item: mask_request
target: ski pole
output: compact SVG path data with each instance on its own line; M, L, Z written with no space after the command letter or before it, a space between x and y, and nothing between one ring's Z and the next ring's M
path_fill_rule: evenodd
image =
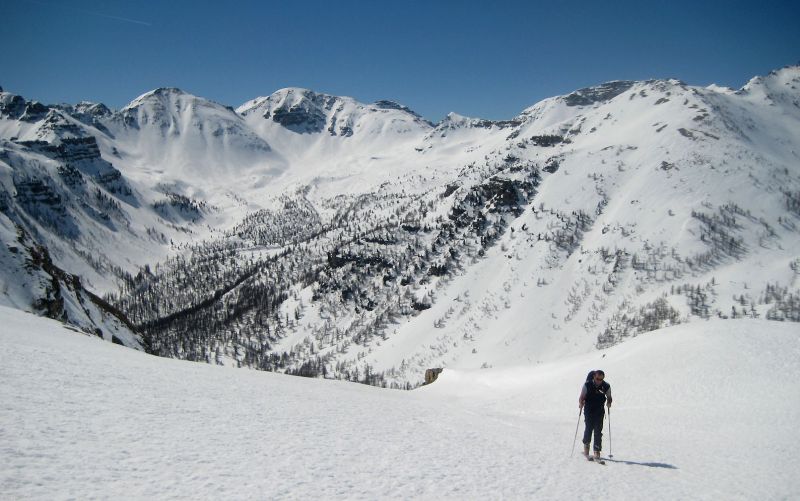
M571 456L574 456L574 448L576 443L578 430L580 422L580 417L582 412L582 408L579 408L578 420L576 424L576 428L575 435L573 442L572 450L571 452Z
M611 417L610 406L608 406L608 411L609 437L609 441L608 439L609 445L609 458L613 457L613 454L611 454Z

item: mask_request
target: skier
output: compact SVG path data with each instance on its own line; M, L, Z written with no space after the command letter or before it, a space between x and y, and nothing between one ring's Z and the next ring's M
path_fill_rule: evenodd
M589 373L586 382L583 386L579 399L579 406L583 411L585 419L585 430L583 438L584 449L583 453L585 457L589 458L589 449L593 433L594 435L594 459L599 460L602 448L602 433L605 411L603 407L604 402L610 409L612 398L609 383L604 381L605 374L601 369Z

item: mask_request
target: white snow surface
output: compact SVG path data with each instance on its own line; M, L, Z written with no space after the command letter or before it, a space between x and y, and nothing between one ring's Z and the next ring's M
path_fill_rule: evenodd
M604 351L567 358L555 363L469 371L445 370L434 384L409 392L157 358L68 330L60 323L0 306L0 340L5 360L0 366L0 496L5 499L293 499L314 497L324 499L795 499L800 495L799 463L793 434L800 417L797 383L800 372L800 332L796 324L750 320L711 321L662 329ZM578 416L577 395L586 371L599 367L605 370L616 400L605 429L607 465L595 465L570 452Z

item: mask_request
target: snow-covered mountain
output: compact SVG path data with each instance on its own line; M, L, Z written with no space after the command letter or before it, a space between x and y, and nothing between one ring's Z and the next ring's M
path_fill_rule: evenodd
M250 129L240 116L232 109L173 88L161 88L142 95L105 121L111 135L108 145L117 149L117 156L124 157L123 164L136 168L140 175L159 175L180 181L199 178L215 183L239 179L243 176L263 178L273 176L285 167L285 162L272 152L270 145Z
M677 80L615 81L545 100L504 122L450 115L435 125L403 106L386 100L370 104L291 87L232 109L171 88L146 93L118 112L97 104L46 106L6 92L0 94L0 209L6 253L22 234L49 252L55 267L77 276L125 317L150 352L173 357L402 386L420 382L423 369L436 366L471 367L544 362L609 345L672 324L741 316L800 321L800 164L800 67L787 67L751 81L738 91L716 86L696 87ZM28 310L41 294L29 277L3 268L3 303Z
M379 101L369 105L360 103L351 98L316 93L307 89L287 88L278 91L267 97L259 97L240 106L237 111L251 128L283 154L292 167L286 171L284 186L290 183L325 189L328 197L360 191L370 191L394 175L417 169L414 156L408 157L421 137L432 128L431 124L406 107L390 101Z

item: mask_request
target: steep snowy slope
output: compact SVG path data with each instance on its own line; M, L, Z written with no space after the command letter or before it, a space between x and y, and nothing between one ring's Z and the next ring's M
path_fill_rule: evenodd
M107 147L116 148L114 155L118 157L127 174L135 179L142 180L155 178L161 182L186 184L198 190L204 190L220 184L229 189L236 187L246 188L253 183L262 185L285 169L285 162L273 152L269 144L253 133L232 109L192 95L175 88L160 88L142 95L118 112L103 121L112 134Z
M328 499L420 498L425 499L792 499L800 495L797 458L790 438L800 414L795 396L800 342L795 325L753 320L715 321L649 334L602 352L566 359L557 364L474 371L444 371L433 385L410 392L396 392L338 382L295 378L261 372L233 370L147 356L68 331L57 323L0 306L0 340L6 360L0 367L0 490L9 498L54 499L106 497L181 498L211 497L290 499L321 496ZM602 468L570 453L577 415L577 393L587 370L604 367L616 398L605 432L605 454L614 454Z
M141 189L102 155L96 136L99 132L76 121L69 122L74 126L67 130L51 129L42 121L24 126L38 139L24 140L11 136L12 140L0 139L0 206L9 226L18 226L39 244L48 248L56 263L61 268L83 276L99 293L115 288L114 269L134 271L150 259L162 259L168 251L162 244L170 241L163 233L182 234L174 223L182 220L164 221L158 202L166 197L164 193ZM0 119L3 125L17 122Z
M0 238L6 245L0 246L0 268L4 271L0 277L0 304L26 311L33 311L44 316L60 320L105 340L136 349L143 349L141 337L123 314L87 289L79 276L68 273L54 264L47 248L36 243L24 229L15 225L4 215L0 214Z
M379 101L370 105L357 102L352 98L327 95L300 88L286 88L265 97L259 97L244 104L237 109L251 128L263 137L287 158L292 168L285 176L287 182L313 185L324 189L327 196L370 190L393 176L402 175L417 166L413 148L432 125L408 108L391 101Z
M149 114L113 113L101 104L83 103L73 106L47 106L3 92L0 98L0 203L3 249L2 293L0 302L68 321L90 332L101 332L108 339L118 338L130 346L139 346L138 335L131 333L122 313L93 296L117 289L120 277L129 272L137 273L140 266L162 260L170 253L172 244L195 238L205 222L214 215L214 207L202 199L194 199L180 193L182 184L167 183L153 176L136 176L137 169L129 158L123 159L129 143L125 142L125 124L146 134ZM211 149L223 151L226 144L235 142L224 129L219 135L216 129L209 134L220 139ZM213 113L186 114L200 130L211 127L212 120L200 121L196 115L206 116ZM102 316L121 317L121 325L113 327ZM145 157L159 147L153 139L152 149L142 146L140 153ZM233 111L217 106L231 117L233 121L241 121ZM197 154L197 142L188 141L184 146ZM251 134L252 143L263 146L263 141ZM144 108L147 98L138 103ZM189 102L186 107L198 107Z

